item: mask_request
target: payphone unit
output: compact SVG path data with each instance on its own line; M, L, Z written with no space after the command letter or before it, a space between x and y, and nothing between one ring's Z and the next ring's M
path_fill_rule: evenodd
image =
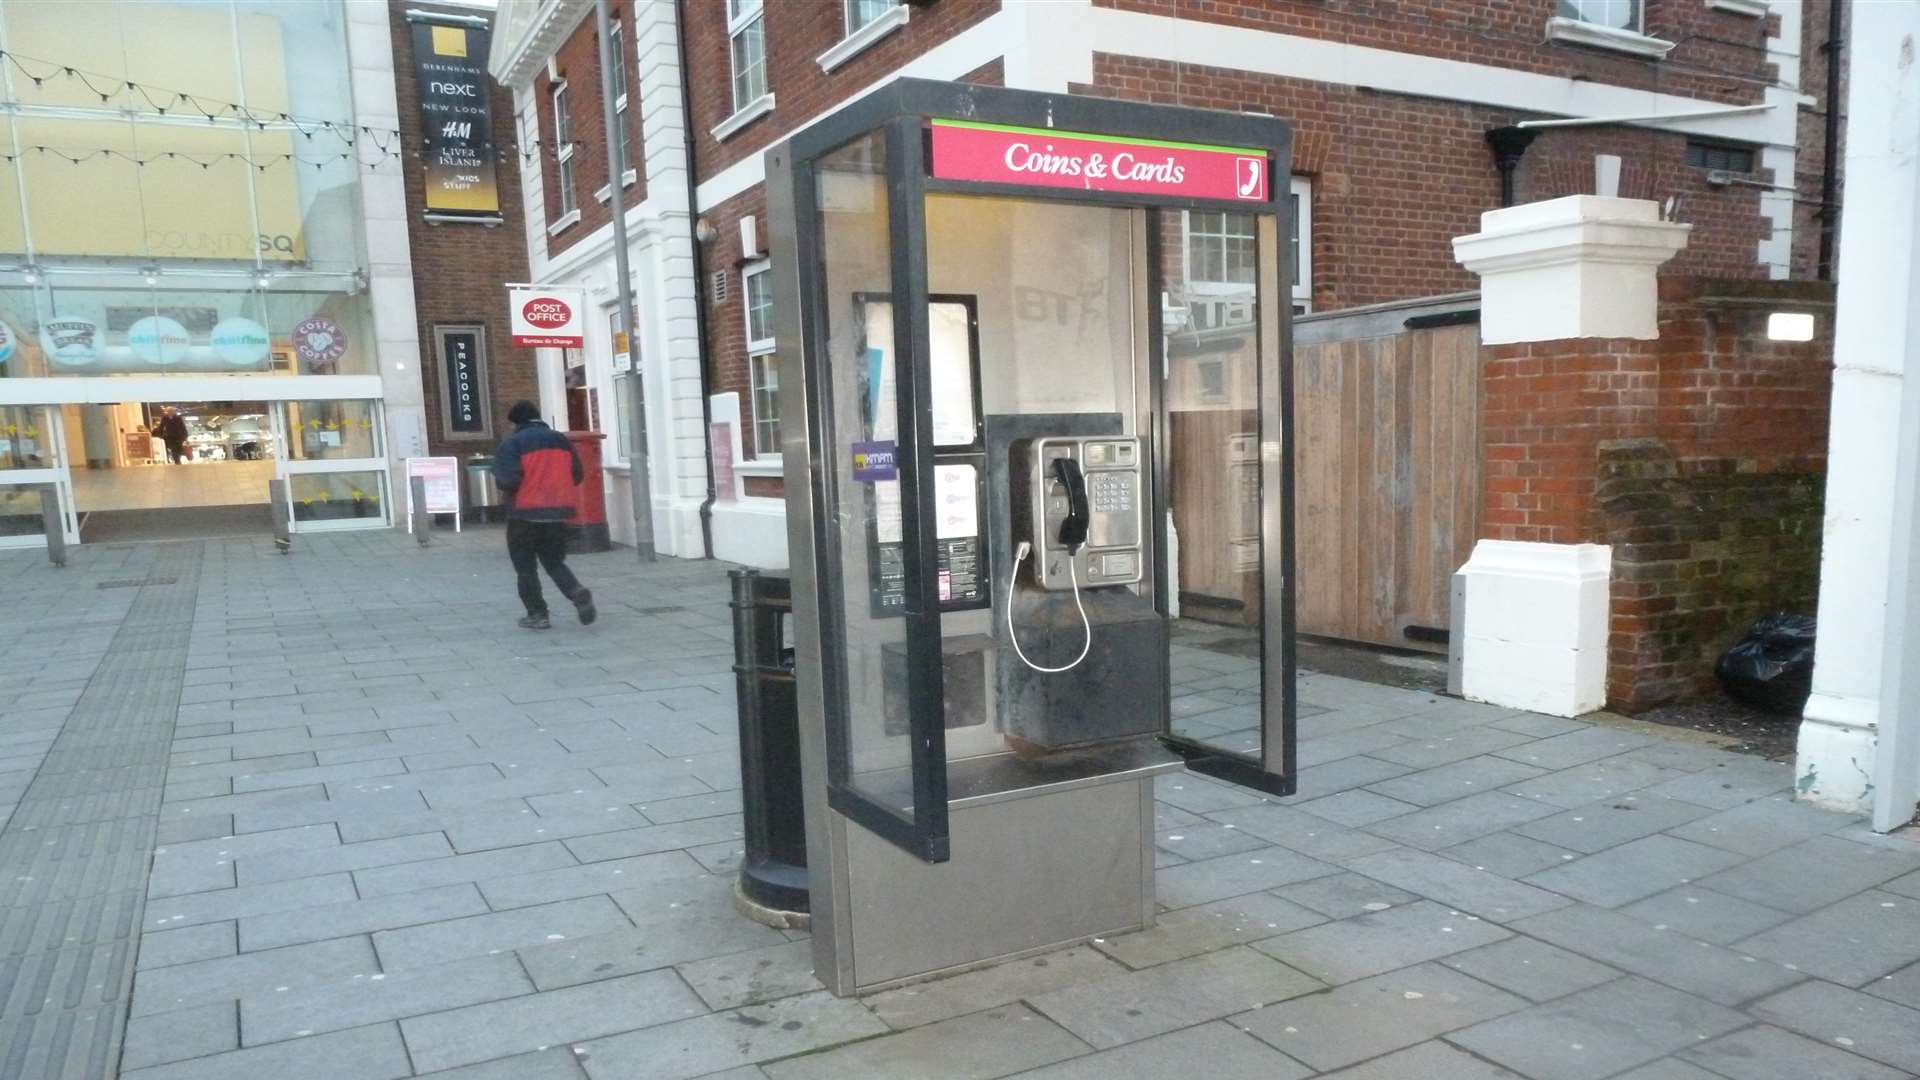
M1155 777L1191 768L1272 794L1290 794L1294 766L1287 311L1288 124L1266 117L905 79L878 89L768 150L766 163L780 403L816 974L843 994L1152 923Z

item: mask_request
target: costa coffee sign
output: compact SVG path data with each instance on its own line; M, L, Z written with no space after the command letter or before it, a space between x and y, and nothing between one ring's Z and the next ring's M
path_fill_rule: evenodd
M1263 203L1269 198L1269 160L1266 151L938 119L931 121L931 173L935 178L1005 184Z
M552 288L536 286L510 287L510 318L513 345L523 347L581 348L583 344L583 319L584 301L582 291L575 288Z

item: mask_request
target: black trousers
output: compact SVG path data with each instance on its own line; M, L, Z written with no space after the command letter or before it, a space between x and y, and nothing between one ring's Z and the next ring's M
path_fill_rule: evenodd
M564 522L529 521L510 518L507 525L507 540L509 555L517 576L518 593L529 615L548 612L539 577L539 569L543 568L561 593L571 601L585 590L566 564L567 527Z

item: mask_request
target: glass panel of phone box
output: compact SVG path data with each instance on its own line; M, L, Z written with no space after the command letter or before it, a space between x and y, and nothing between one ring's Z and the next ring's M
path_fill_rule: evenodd
M1173 733L1260 761L1262 750L1257 370L1252 218L934 193L927 201L931 389L949 795L985 794L1002 761L1074 753L1160 733L1169 683ZM909 815L912 798L898 480L863 465L896 441L893 309L886 290L885 196L879 177L830 181L824 168L820 197L826 220L836 445L850 450L832 471L840 492L841 595L848 642L844 752L851 785L893 811ZM1145 306L1163 305L1170 527L1153 528L1149 322ZM1154 566L1162 545L1169 558L1166 597L1156 597ZM1158 230L1159 266L1148 266L1148 230Z

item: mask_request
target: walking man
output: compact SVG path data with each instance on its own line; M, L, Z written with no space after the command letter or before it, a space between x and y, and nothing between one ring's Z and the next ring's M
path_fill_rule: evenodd
M494 477L509 506L507 529L508 552L518 580L518 591L527 613L517 624L530 630L546 630L552 625L537 571L542 567L562 594L575 605L581 624L591 624L598 615L591 595L566 565L566 520L573 515L576 504L574 490L583 480L584 468L570 440L540 420L537 407L524 399L511 406L507 418L517 429L500 444L494 458Z
M186 463L186 444L189 434L185 421L178 413L174 406L168 405L163 408L162 416L155 425L152 433L160 438L165 447L170 463L175 464Z

